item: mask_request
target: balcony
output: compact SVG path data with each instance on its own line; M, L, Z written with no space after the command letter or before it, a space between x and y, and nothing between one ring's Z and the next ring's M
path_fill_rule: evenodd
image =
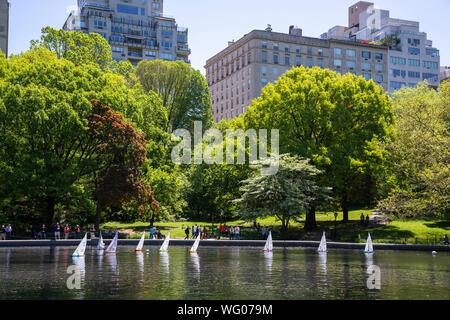
M177 54L184 55L190 55L191 53L191 49L186 46L177 46L177 51L176 49Z

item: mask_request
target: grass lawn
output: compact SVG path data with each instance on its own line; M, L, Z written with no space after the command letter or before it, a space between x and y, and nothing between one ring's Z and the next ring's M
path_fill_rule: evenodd
M373 208L360 208L349 211L349 222L342 223L343 214L339 211L336 226L335 224L334 212L317 212L316 217L318 230L314 232L304 232L304 219L291 222L286 233L281 233L281 222L272 217L256 220L261 227L265 226L273 229L273 239L294 240L320 240L323 231L327 231L327 237L333 240L335 227L336 227L336 240L348 242L364 242L369 231L375 243L387 243L432 244L439 241L445 234L450 234L450 221L438 220L395 220L388 225L375 228L367 228L359 223L361 214L368 215L372 214ZM170 232L171 238L184 239L185 235L184 231L187 226L191 229L193 225L207 226L209 235L211 234L212 226L211 222L201 221L182 221L180 222L156 222L155 227L161 230L163 234ZM116 229L129 234L128 238L139 238L145 229L148 233L149 222L122 223L116 222L109 222L100 226L104 232ZM261 236L253 226L253 222L246 222L242 220L226 221L226 226L239 225L241 230L241 239L261 239ZM214 224L216 230L218 222Z

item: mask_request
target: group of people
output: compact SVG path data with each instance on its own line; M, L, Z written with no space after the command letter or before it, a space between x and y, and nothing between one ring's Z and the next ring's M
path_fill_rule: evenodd
M268 240L267 239L271 231L271 229L269 227L263 226L261 230L261 233L264 240Z
M149 239L163 239L164 237L160 230L155 227L151 226L149 230Z
M192 232L191 239L193 239L197 238L200 234L200 238L203 239L207 239L207 229L206 225L202 227L201 225L199 226L198 227L196 223L193 227L192 225ZM186 226L185 233L186 235L185 240L189 239L190 230L189 225L187 228Z
M365 217L363 213L362 213L360 217L361 224L368 226L370 222L370 219L368 214L366 217Z
M68 225L64 227L63 227L57 222L54 226L49 228L44 224L42 224L42 226L36 230L34 226L30 224L30 234L32 239L47 239L47 233L53 233L55 240L60 240L61 238L61 233L64 233L64 239L68 239L71 231ZM74 229L74 238L77 239L81 233L81 230L78 224Z
M8 226L2 225L2 226L0 230L0 240L7 240L11 239L12 229L11 224L6 225Z

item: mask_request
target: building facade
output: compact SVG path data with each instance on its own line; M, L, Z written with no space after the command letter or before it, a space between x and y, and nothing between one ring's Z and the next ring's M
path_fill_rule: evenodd
M163 15L163 0L78 0L78 10L72 12L67 19L63 28L67 30L82 31L86 33L100 33L111 45L113 58L117 61L129 61L136 66L141 60L151 60L158 59L172 61L180 60L190 64L189 57L191 51L188 45L188 30L177 26L175 18Z
M8 1L6 0L0 0L0 49L7 57L8 55L8 46L9 26L9 9L10 5Z
M440 59L439 50L432 46L432 41L428 39L426 32L420 32L419 23L420 22L391 18L389 11L375 8L373 3L367 2L359 2L349 8L349 27L336 26L331 29L320 37L327 39L340 39L347 38L351 40L355 40L374 42L378 43L383 42L387 42L389 46L389 57L388 92L392 93L404 86L414 87L423 80L427 80L430 86L436 88L440 85L439 76ZM358 15L359 21L355 20Z
M440 81L441 83L450 79L450 67L448 66L441 66L440 69Z
M206 77L211 93L214 119L217 123L223 119L234 118L245 112L252 100L260 96L264 86L275 81L288 70L296 66L328 68L342 74L349 72L372 80L387 90L387 70L388 65L387 56L387 46L365 44L355 41L345 41L333 39L327 40L302 36L302 31L298 28L290 27L289 34L272 32L271 27L265 30L254 30L235 42L229 42L228 47L206 61L205 67L206 71Z

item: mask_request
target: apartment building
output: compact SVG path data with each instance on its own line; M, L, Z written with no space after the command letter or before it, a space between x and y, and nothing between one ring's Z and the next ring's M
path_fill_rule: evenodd
M380 43L381 42L387 42L389 46L388 72L388 92L392 93L404 86L414 87L423 80L427 80L431 87L437 88L440 82L439 77L440 57L439 50L432 46L432 41L428 39L426 32L421 32L419 22L392 18L391 19L389 10L376 9L373 3L360 1L349 8L349 27L335 26L321 36L322 39L345 39L356 40Z
M129 61L135 66L142 60L148 60L159 59L171 61L180 60L190 64L189 57L191 51L188 45L188 29L179 27L174 18L163 14L164 2L162 0L78 0L78 9L70 14L65 23L63 29L81 31L87 33L97 33L103 36L111 45L113 57L116 61Z
M441 66L440 69L440 81L441 83L450 79L450 67L448 66Z
M333 39L327 40L303 36L301 29L291 26L288 34L273 32L269 26L266 30L254 30L247 34L237 41L229 42L228 47L206 61L205 67L206 71L206 77L211 93L214 119L217 123L223 119L234 118L245 112L252 100L260 96L263 88L269 83L274 82L288 70L296 66L328 68L342 74L349 72L367 79L372 79L386 90L387 86L387 46L366 44L356 41L347 41Z
M9 9L10 5L8 1L6 0L0 0L0 49L7 57L8 55L8 46L9 26Z

